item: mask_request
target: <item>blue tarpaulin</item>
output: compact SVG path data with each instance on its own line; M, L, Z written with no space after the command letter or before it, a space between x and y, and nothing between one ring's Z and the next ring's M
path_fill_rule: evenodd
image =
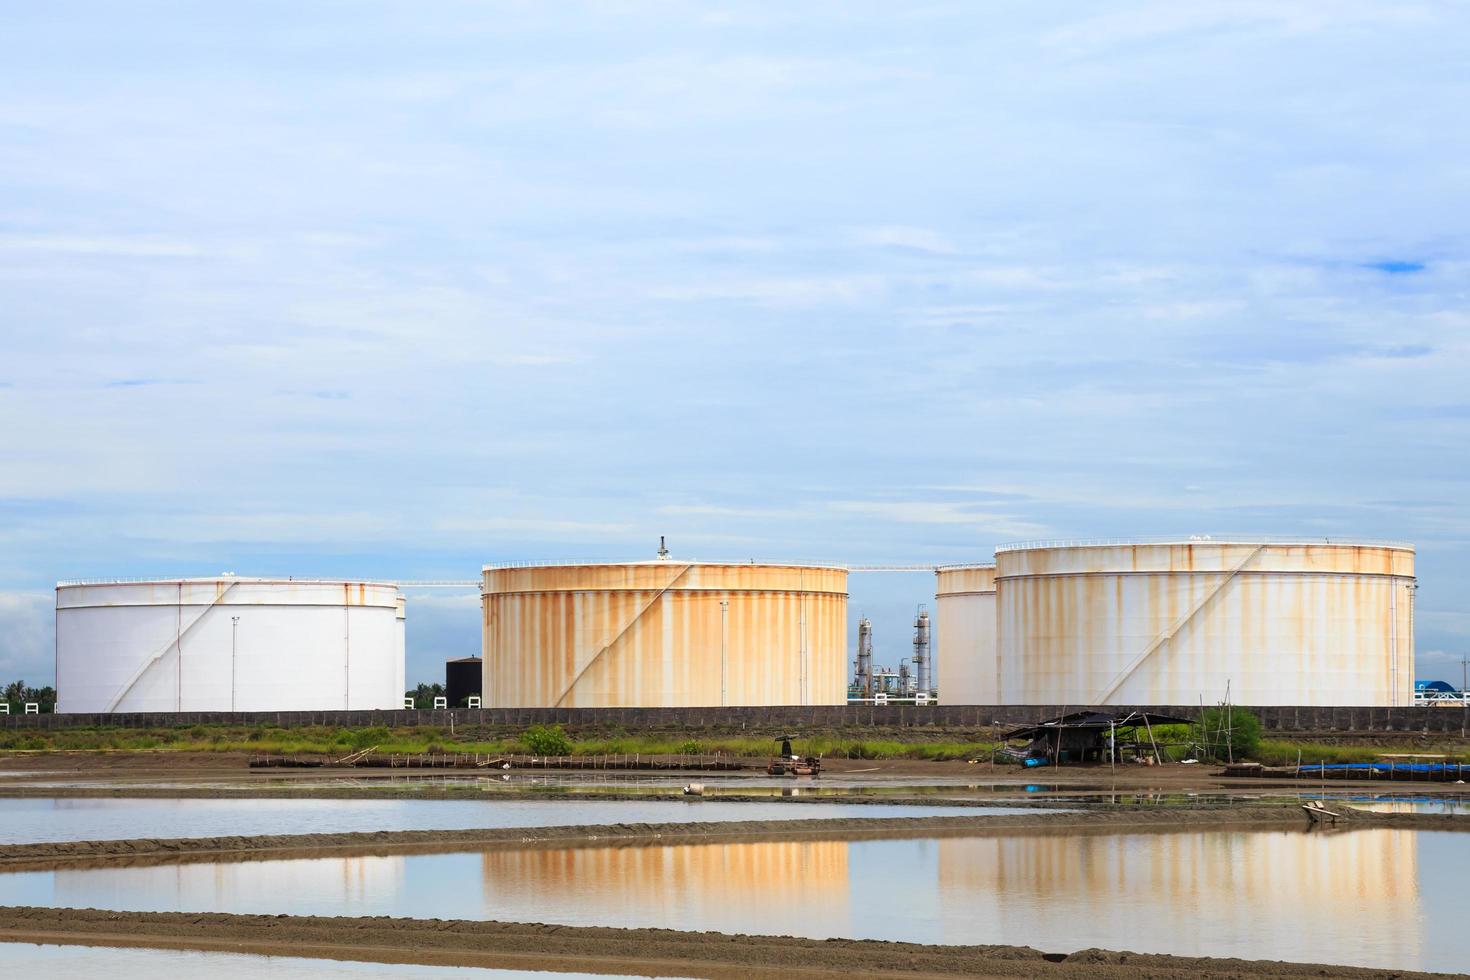
M1464 768L1457 764L1433 763L1398 763L1377 762L1373 763L1329 764L1304 765L1298 768L1301 773L1309 773L1343 771L1373 771L1387 773L1409 772L1413 773L1436 774L1453 771L1457 772Z

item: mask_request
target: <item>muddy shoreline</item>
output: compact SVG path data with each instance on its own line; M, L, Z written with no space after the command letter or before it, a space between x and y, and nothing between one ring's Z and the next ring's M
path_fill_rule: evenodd
M743 799L773 800L771 782L758 768L738 773L644 773L609 770L518 770L503 782L484 772L363 770L248 770L246 754L56 750L0 754L0 798L275 799L553 799L642 800L680 798L684 781L702 782L713 788L712 798L733 802ZM1045 803L1044 795L1028 793L1026 787L1039 783L1049 790L1088 795L1128 794L1181 795L1200 793L1229 797L1281 796L1328 791L1436 796L1464 794L1467 787L1444 782L1260 779L1222 776L1213 766L1119 767L1088 765L1026 770L1014 766L907 760L852 760L828 759L827 774L845 784L823 792L822 802L948 805ZM780 786L797 790L823 789L828 783L820 778L792 780ZM628 792L617 789L620 780L629 783ZM789 802L819 802L794 796Z
M1095 835L1180 832L1207 829L1307 831L1310 824L1297 806L1222 808L1110 807L1059 813L1031 810L1008 815L745 821L705 823L678 822L468 830L426 830L52 842L0 845L0 871L38 871L74 868L252 861L302 857L443 853L471 851L665 846L669 845L801 840L858 840L1021 835ZM1384 814L1348 810L1336 828L1315 831L1328 833L1371 827L1470 833L1470 820L1441 814Z
M218 913L131 913L86 909L0 908L0 941L201 950L390 963L692 976L720 980L754 977L803 976L818 978L862 976L920 978L1088 978L1092 980L1193 980L1263 977L1421 978L1450 975L1350 967L1086 950L1065 954L1008 946L936 946L887 941L795 938L485 921L246 915Z

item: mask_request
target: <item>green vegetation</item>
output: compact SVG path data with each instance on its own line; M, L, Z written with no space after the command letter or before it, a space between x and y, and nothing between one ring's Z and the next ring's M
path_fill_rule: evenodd
M413 708L420 710L430 710L434 708L434 698L447 696L443 684L435 683L431 684L421 683L415 688L405 692L405 697L413 699L414 703Z
M1295 765L1300 761L1302 765L1322 763L1328 764L1370 762L1377 761L1382 753L1389 750L1382 747L1342 746L1280 740L1261 740L1251 760L1274 766ZM1467 759L1470 755L1462 752L1460 756L1461 761ZM1449 751L1450 761L1455 761L1454 753Z
M1192 738L1206 757L1221 761L1238 761L1256 758L1261 740L1261 727L1259 719L1249 711L1234 707L1213 707L1204 710L1198 723L1193 726Z
M301 727L197 725L188 727L143 729L106 727L33 730L23 728L0 730L0 751L96 751L229 752L278 755L313 754L340 757L374 745L383 754L457 752L490 755L635 755L654 756L727 754L747 758L767 758L780 748L774 738L681 732L637 734L617 733L581 734L565 732L560 726L537 727L521 732L455 730L433 726L390 728ZM793 748L798 754L858 760L988 760L996 744L989 741L909 741L818 736L794 739ZM1305 764L1371 761L1383 752L1412 751L1444 753L1453 761L1470 762L1470 749L1460 739L1437 743L1386 741L1373 745L1342 746L1315 742L1260 739L1245 758L1273 765ZM1165 758L1177 760L1197 754L1195 726L1160 727L1153 730ZM1235 741L1238 761L1244 741ZM1235 710L1232 725L1245 713Z
M718 753L764 759L779 749L773 738L744 736L692 738L682 733L635 735L624 734L573 736L557 726L534 726L521 734L499 737L463 730L453 733L439 726L348 728L328 727L198 726L145 729L104 727L74 728L43 731L20 729L0 730L0 751L103 751L236 752L277 755L320 754L339 757L371 746L386 754L441 752L594 756L599 755L710 755ZM857 759L914 759L938 761L989 758L994 743L976 741L916 742L818 737L794 740L793 749L800 754Z
M522 734L520 740L532 754L543 756L566 756L572 754L572 742L560 725L547 726L535 725Z
M2 698L8 703L11 714L22 714L26 703L38 703L40 713L51 713L54 709L57 694L52 687L32 688L21 679L4 686Z

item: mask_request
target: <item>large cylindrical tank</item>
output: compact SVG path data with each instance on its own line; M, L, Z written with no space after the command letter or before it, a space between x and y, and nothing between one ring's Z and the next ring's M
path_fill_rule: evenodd
M94 584L60 583L56 591L56 653L58 713L211 711L264 711L402 708L404 685L402 599L395 585L385 583L222 577Z
M995 564L943 565L936 570L936 681L941 703L953 705L1000 704L996 682L996 605Z
M756 564L724 564L662 560L618 564L486 566L482 590L485 705L497 707L610 707L839 704L846 703L847 629L847 571L841 567Z
M1054 543L1007 546L997 550L998 618L997 701L1004 704L1214 704L1225 698L1242 705L1392 705L1410 703L1414 670L1413 610L1414 550L1408 545L1194 539L1159 543Z

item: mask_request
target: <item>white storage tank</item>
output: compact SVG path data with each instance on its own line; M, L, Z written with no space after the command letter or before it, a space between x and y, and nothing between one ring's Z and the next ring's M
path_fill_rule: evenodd
M374 582L222 577L107 583L59 583L56 592L56 656L58 713L215 711L273 711L401 708L404 688L403 599L394 584Z
M996 592L994 563L940 566L936 571L936 604L937 684L941 703L949 705L998 705L996 642Z
M1071 542L1013 545L997 549L998 625L997 700L1003 704L1090 705L1209 705L1227 697L1239 705L1403 705L1411 703L1414 674L1414 549L1404 544L1202 539L1155 542Z

